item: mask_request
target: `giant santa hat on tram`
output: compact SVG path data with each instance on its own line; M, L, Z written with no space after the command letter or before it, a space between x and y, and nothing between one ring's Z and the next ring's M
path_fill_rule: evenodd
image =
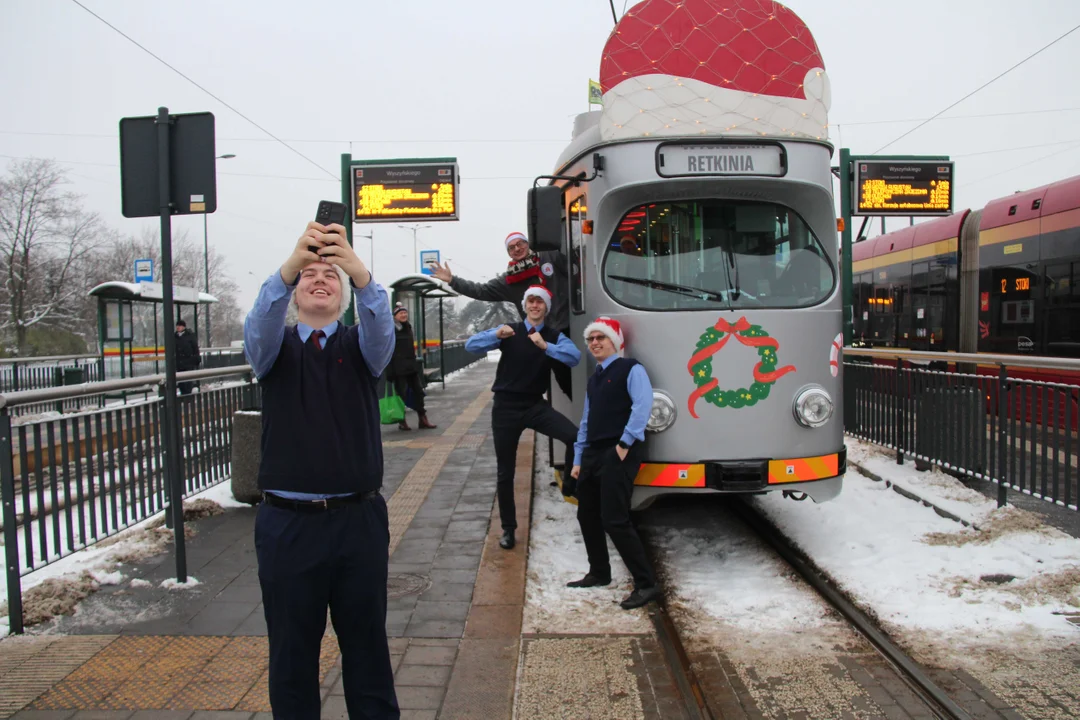
M599 72L604 104L599 127L605 140L658 136L714 135L827 139L830 86L816 42L804 22L787 7L769 0L646 0L635 5L620 19L605 45Z

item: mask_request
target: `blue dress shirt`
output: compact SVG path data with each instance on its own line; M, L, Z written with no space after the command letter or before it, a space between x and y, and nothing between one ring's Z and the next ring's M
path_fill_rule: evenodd
M281 349L285 331L285 321L290 298L295 286L287 286L276 270L263 284L253 307L245 319L244 332L244 350L257 378L262 378L271 370ZM391 359L395 342L395 330L386 291L372 279L363 289L353 288L358 326L359 346L369 370L376 377L380 376ZM281 497L299 500L317 500L340 495L307 493L267 490ZM306 343L312 332L318 329L301 322L296 325L300 340ZM339 323L335 320L321 329L325 335L320 343L323 348L330 337L338 330Z
M565 334L560 333L556 343L547 343L546 355L570 367L574 367L580 362L581 352ZM496 335L498 327L472 335L466 342L465 347L467 351L476 354L486 353L499 347L501 340ZM526 319L524 323L528 331L534 329L538 331L544 328L544 322L534 326Z
M644 433L652 409L653 392L650 379L643 365L637 364L630 371L627 378L627 388L632 401L632 406L630 416L620 440L629 446L636 441L644 441ZM584 450L587 446L587 431L589 412L589 401L586 395L582 417L574 447L574 466L580 466ZM619 356L614 354L598 365L605 370Z

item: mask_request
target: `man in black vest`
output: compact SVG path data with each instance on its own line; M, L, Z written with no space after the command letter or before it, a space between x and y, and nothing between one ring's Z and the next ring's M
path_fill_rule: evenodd
M433 429L437 426L429 422L425 410L423 385L420 378L421 368L416 358L415 342L413 330L409 320L408 309L403 305L398 304L394 310L394 322L396 337L394 350L387 373L387 381L394 383L396 393L404 400L408 389L412 391L414 408L418 415L418 428L423 429ZM404 417L397 427L404 431L412 430Z
M543 286L532 286L525 291L522 303L525 314L524 321L481 332L469 338L466 344L467 351L480 354L499 348L501 353L493 386L492 429L497 461L497 493L503 534L499 545L510 550L515 545L516 515L514 484L517 448L521 434L527 427L563 442L567 449L565 468L569 467L573 458L573 443L578 431L572 422L544 401L543 396L548 387L548 378L554 364L575 367L580 360L580 352L567 337L545 325L545 319L551 307L552 293Z
M376 383L394 351L394 327L386 294L347 243L345 227L312 222L278 272L265 281L244 326L245 351L259 381L263 400L261 462L258 481L264 496L255 520L255 546L269 641L269 695L275 718L320 718L319 660L328 607L342 654L342 680L350 718L400 718L385 627L388 567L389 524L386 504L380 493L383 463ZM347 328L338 321L355 296L358 324ZM286 314L291 301L297 307L299 323L286 327Z
M643 457L644 433L651 410L653 395L651 384L644 367L635 360L622 357L625 347L620 322L607 317L600 317L585 328L584 337L597 366L587 385L587 395L575 449L571 478L576 479L577 515L589 562L589 571L582 579L568 583L569 587L584 588L608 585L612 579L605 533L610 537L632 576L635 590L620 603L624 609L638 608L658 598L661 593L656 577L630 516L630 507L633 485ZM563 493L575 491L564 487Z

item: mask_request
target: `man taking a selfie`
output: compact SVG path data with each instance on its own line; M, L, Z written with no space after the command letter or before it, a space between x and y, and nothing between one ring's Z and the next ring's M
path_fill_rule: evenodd
M342 680L350 718L400 718L385 628L389 538L387 506L381 494L383 462L376 383L393 353L395 331L387 296L348 244L344 226L311 222L280 269L265 281L244 326L245 351L262 389L262 452L258 483L264 495L255 519L255 544L270 650L269 692L274 718L320 718L319 660L328 607L342 656ZM338 322L354 297L358 324L347 328ZM291 302L297 308L299 323L287 326L285 318Z

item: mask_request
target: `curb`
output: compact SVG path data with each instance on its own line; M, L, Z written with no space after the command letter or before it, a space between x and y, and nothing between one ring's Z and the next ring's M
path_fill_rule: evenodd
M867 469L861 464L848 458L847 465L854 468L867 477L876 482L883 482L886 486L907 499L917 502L934 510L937 515L978 531L980 527L943 508L939 507L932 502L907 489L903 488L873 472Z

